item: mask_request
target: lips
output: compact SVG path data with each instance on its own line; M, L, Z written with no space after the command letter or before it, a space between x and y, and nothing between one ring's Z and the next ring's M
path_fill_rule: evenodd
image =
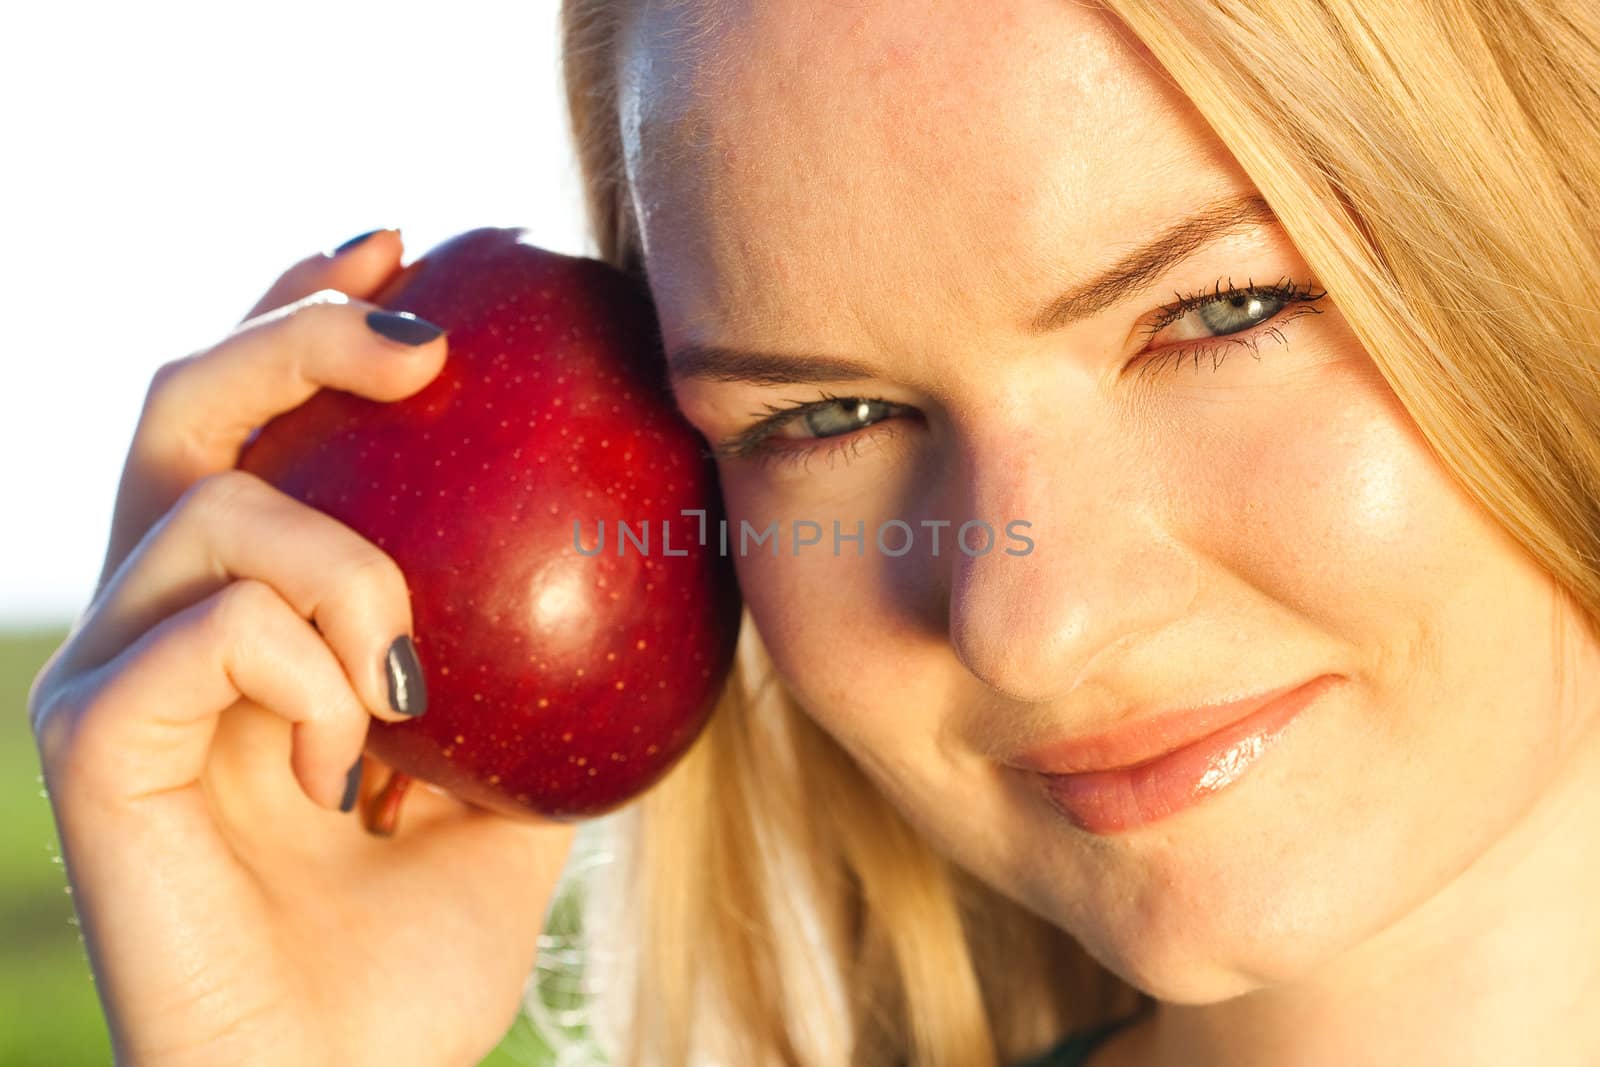
M1278 741L1301 712L1341 679L1324 674L1309 681L1239 701L1163 713L1095 736L1058 742L1032 752L1015 762L1029 762L1051 805L1081 829L1102 835L1120 832L1160 820L1238 782Z

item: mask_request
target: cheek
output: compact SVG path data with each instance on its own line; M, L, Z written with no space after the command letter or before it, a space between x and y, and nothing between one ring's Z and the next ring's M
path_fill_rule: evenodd
M1356 639L1375 619L1418 620L1480 562L1485 545L1485 522L1432 458L1426 443L1375 368L1363 356L1325 364L1300 381L1279 382L1226 401L1227 423L1204 431L1181 453L1191 457L1184 465L1168 463L1172 529L1182 531L1189 543L1278 604L1329 631Z
M1560 755L1558 705L1551 679L1550 586L1546 577L1448 475L1373 365L1360 353L1186 408L1184 447L1171 435L1151 446L1150 463L1159 461L1169 530L1209 564L1208 602L1225 614L1274 613L1252 633L1346 671L1356 684L1304 728L1304 740L1231 799L1237 818L1179 822L1115 859L1113 876L1074 870L1037 891L1054 906L1055 885L1087 884L1094 909L1076 911L1072 923L1156 978L1182 982L1217 966L1219 988L1299 975L1388 925L1482 856L1547 788ZM1155 887L1131 895L1124 886Z
M898 732L903 738L910 707L935 707L935 680L926 667L946 638L915 615L913 584L925 592L927 560L917 560L913 552L898 560L878 554L872 540L876 526L897 513L875 494L835 501L833 511L813 502L798 512L755 468L729 463L722 467L721 484L729 518L728 552L732 553L746 605L776 670L801 704L847 747L863 757L877 744L873 738ZM823 528L822 541L794 553L789 538L794 520L813 520ZM757 532L776 522L779 533L777 552L752 540L741 554L738 535L741 519ZM845 534L853 532L858 518L866 524L864 552L858 556L853 542L841 542L838 555L833 553L832 522L839 517Z
M1338 642L1369 696L1366 729L1381 731L1403 753L1428 753L1429 773L1445 780L1491 753L1506 777L1501 786L1539 774L1552 755L1553 719L1537 712L1557 697L1539 684L1549 677L1553 636L1547 627L1551 588L1548 578L1506 533L1454 483L1364 351L1323 365L1302 381L1261 392L1249 418L1233 418L1227 431L1192 451L1208 461L1187 469L1181 514L1171 518L1195 546L1260 597L1296 616L1282 621L1289 631L1320 633Z

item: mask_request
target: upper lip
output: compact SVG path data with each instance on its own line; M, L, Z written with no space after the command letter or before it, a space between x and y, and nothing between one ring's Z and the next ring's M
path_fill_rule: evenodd
M1248 697L1232 701L1208 703L1138 715L1101 732L1051 741L1012 757L1008 762L1022 769L1055 775L1126 768L1163 756L1227 728L1274 701L1318 680L1319 676L1255 693Z

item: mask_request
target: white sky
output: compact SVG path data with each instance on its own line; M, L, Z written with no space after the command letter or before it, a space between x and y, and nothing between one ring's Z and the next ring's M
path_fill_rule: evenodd
M132 2L18 4L8 13L0 47L0 307L4 317L0 482L7 505L0 527L0 624L71 620L86 604L103 555L118 478L149 378L158 365L214 343L232 329L280 272L301 258L372 228L401 227L409 261L451 235L479 226L524 226L538 245L569 254L590 254L559 85L556 0L456 0L448 5L358 0L280 0L265 4L152 0Z

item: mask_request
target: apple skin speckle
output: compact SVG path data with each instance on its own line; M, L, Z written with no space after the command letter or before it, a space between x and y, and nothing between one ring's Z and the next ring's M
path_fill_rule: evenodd
M240 457L240 466L340 520L381 547L400 565L412 600L414 640L430 698L425 716L404 723L371 722L365 750L391 766L473 803L512 816L576 820L609 812L649 788L675 764L703 730L732 663L742 609L731 559L678 533L683 510L704 509L710 527L723 515L715 468L700 436L679 414L667 387L655 315L645 283L592 259L562 255L527 244L521 229L479 228L451 238L400 272L373 303L414 314L446 328L450 353L441 372L417 394L386 404L328 388L266 424ZM673 523L673 556L615 555L616 521L648 524L658 540L662 521ZM587 546L600 519L608 525L606 551L587 557L573 548L574 521L581 522ZM630 647L650 655L606 655ZM378 648L393 635L372 635Z

